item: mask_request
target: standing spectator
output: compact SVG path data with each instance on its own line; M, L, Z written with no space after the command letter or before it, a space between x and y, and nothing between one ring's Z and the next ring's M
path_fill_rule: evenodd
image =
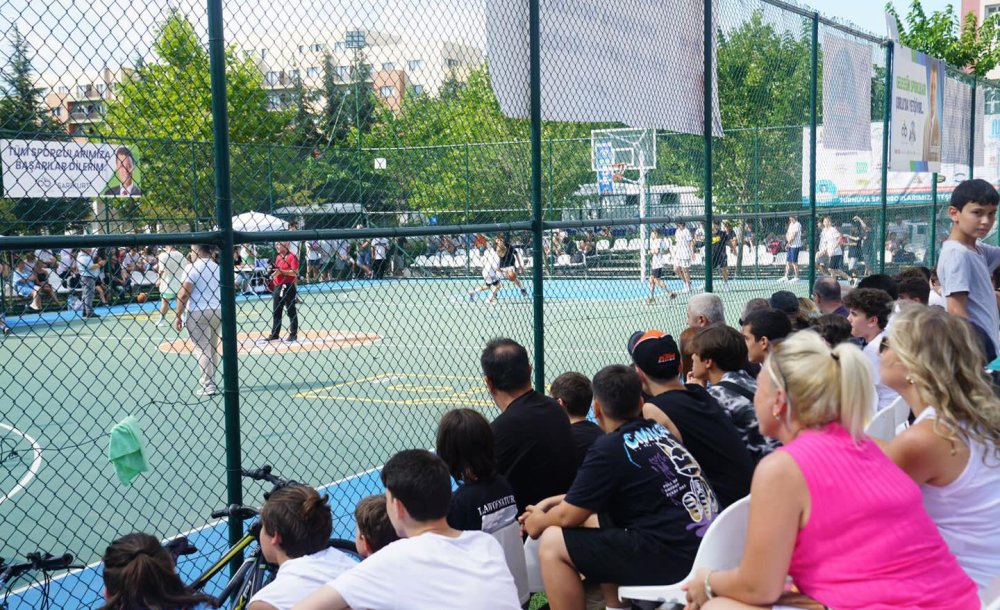
M786 229L785 238L787 252L784 276L779 281L786 282L790 281L795 282L799 280L799 267L798 260L802 245L802 227L795 215L788 218L788 225Z
M287 240L285 241L288 251L295 256L297 260L302 261L302 254L301 249L302 245L301 242ZM288 231L299 231L299 225L297 220L292 220L288 222Z
M821 267L825 267L827 272L833 277L850 280L849 276L843 271L843 250L844 240L842 234L833 223L829 216L823 218L817 263Z
M170 306L170 301L176 298L180 290L185 266L185 260L181 252L173 245L167 245L158 256L158 287L160 294L160 319L156 325L161 326L166 324L166 316Z
M847 295L845 303L849 310L848 320L851 324L852 336L865 340L864 353L869 362L876 391L876 402L873 406L876 412L886 408L900 396L895 391L881 382L879 372L879 351L892 306L892 300L885 291L871 288L857 288Z
M588 419L593 397L590 380L580 373L574 372L567 372L556 378L550 386L550 395L566 412L570 421L572 434L575 447L575 464L578 469L591 445L603 432L597 424Z
M81 293L83 318L95 318L100 317L93 311L93 302L97 284L102 268L106 262L101 252L95 248L82 248L77 255L76 264L80 274L82 288ZM101 299L103 303L105 299L102 290Z
M941 247L937 268L942 294L945 298L948 312L968 319L987 335L990 349L986 356L996 357L999 342L1000 318L991 276L1000 265L1000 248L979 241L987 235L993 226L1000 198L995 188L987 180L975 179L961 182L952 193L948 213L952 223L951 233Z
M765 434L778 439L785 445L764 459L754 472L745 549L738 568L727 570L698 569L686 585L688 608L752 608L777 606L803 606L802 594L827 607L848 610L882 608L974 610L981 607L974 583L964 574L924 510L918 488L862 431L874 397L869 369L862 354L854 346L840 345L832 349L813 333L800 331L781 343L768 358L759 377L756 407ZM789 575L799 594L786 592Z
M0 330L5 337L11 334L12 330L6 321L6 300L1 293L0 296ZM4 278L10 270L6 261L0 258L0 282L2 282Z
M711 238L712 242L712 266L713 270L721 270L723 281L723 287L728 286L729 274L728 253L732 246L734 236L730 229L728 221L723 223L714 223L713 233Z
M966 321L935 308L909 306L894 317L889 336L881 345L881 377L887 385L899 392L909 405L916 421L888 443L886 454L921 487L925 507L961 566L983 591L1000 573L1000 478L1000 403L983 371L984 362L980 351L967 349L979 339Z
M112 254L108 268L108 280L107 284L112 296L117 299L123 299L131 284L130 272L124 263L128 259L129 253L119 250L117 254ZM138 258L136 263L133 263L133 268L138 262Z
M813 299L822 314L831 314L840 315L846 318L849 313L842 303L842 291L840 283L832 277L821 277L816 279L813 288Z
M694 253L694 241L691 233L685 223L678 221L676 224L676 230L674 234L674 244L673 248L674 260L674 271L681 279L684 284L683 292L688 294L691 290L690 268Z
M306 279L307 282L314 282L319 281L322 257L322 243L318 240L311 240L306 243L307 253L306 264L307 262Z
M12 286L15 293L24 299L30 299L29 308L40 313L42 309L41 301L43 294L55 299L55 294L50 284L39 284L37 273L33 269L28 267L28 263L23 259L18 259L12 274Z
M289 319L289 335L285 338L286 342L297 342L298 320L296 306L296 285L298 274L299 262L294 253L289 252L288 242L279 242L277 246L278 254L275 261L272 276L274 285L272 311L272 327L270 335L265 339L269 341L275 341L280 339L283 311L287 311Z
M660 233L655 230L651 232L650 243L650 253L651 257L649 283L650 294L647 301L650 304L655 303L655 292L657 285L672 298L676 298L676 293L669 290L663 280L663 272L666 257L665 238L661 238Z
M810 328L821 336L826 343L833 348L841 343L851 341L852 335L852 326L846 317L835 314L824 314L811 321Z
M501 413L491 424L495 440L497 471L507 479L514 491L520 514L528 504L534 504L545 498L566 492L575 477L574 441L568 417L556 401L534 390L531 384L531 368L525 348L511 339L499 338L489 342L481 354L482 372L488 392Z
M354 273L355 263L350 254L350 242L345 239L337 239L330 242L331 246L334 274L334 279L341 281L353 277Z
M179 332L186 324L193 346L193 351L197 359L201 371L199 388L195 392L196 396L203 397L216 395L218 391L215 378L219 359L221 355L221 316L220 273L219 266L213 259L213 247L209 245L194 245L192 251L196 257L185 269L177 299L175 322L175 327ZM187 312L186 321L181 315Z
M772 309L760 309L751 312L741 320L741 332L747 347L747 356L750 363L762 364L771 351L776 343L783 340L792 333L792 325L787 315L780 311Z
M374 279L383 279L389 262L388 256L389 246L389 241L387 237L381 236L372 239L372 256L373 260L372 267L372 271Z
M687 305L688 327L705 328L712 325L725 323L724 305L721 299L718 295L710 293L703 293L691 297Z
M372 277L372 248L371 241L367 239L360 239L356 247L356 277L361 278L368 278ZM359 224L358 229L363 228Z

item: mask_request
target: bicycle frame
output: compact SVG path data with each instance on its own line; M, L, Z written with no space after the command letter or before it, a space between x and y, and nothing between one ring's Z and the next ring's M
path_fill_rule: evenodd
M196 580L192 583L191 587L195 590L202 590L208 582L224 569L232 560L232 559L240 554L253 543L257 540L253 534L248 533L238 542L227 550L223 556Z

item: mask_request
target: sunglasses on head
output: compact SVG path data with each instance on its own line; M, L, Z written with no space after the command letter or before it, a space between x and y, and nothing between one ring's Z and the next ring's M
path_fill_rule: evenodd
M888 350L890 348L889 341L888 337L883 337L878 349L878 353L881 354Z

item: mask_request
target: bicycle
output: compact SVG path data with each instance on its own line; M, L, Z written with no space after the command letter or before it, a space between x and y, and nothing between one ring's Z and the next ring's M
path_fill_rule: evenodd
M27 563L6 563L4 559L0 557L0 590L4 590L3 599L0 603L0 610L7 610L8 606L7 600L11 591L11 587L16 580L29 572L38 571L42 573L41 593L42 597L41 610L49 607L49 587L51 580L48 572L66 569L80 569L86 566L72 564L75 556L67 553L57 557L45 552L40 551L26 554Z
M249 528L246 535L224 552L220 558L190 585L193 590L202 591L212 579L224 570L232 560L256 543L254 548L215 598L216 604L220 607L230 599L230 610L244 610L254 595L272 581L277 571L277 566L267 562L262 553L259 542L261 524L257 520ZM272 466L266 465L254 470L240 470L243 476L254 480L272 483L272 489L264 494L265 501L278 489L299 483L292 480L286 480L272 474ZM212 519L237 518L245 521L257 518L259 514L258 508L234 504L211 512ZM194 553L196 549L183 538L178 538L166 544L176 560L182 555ZM330 540L329 546L346 553L359 561L354 542L336 538Z

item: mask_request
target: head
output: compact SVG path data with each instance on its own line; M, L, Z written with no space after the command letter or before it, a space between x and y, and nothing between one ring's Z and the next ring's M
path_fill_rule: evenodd
M794 216L789 216L788 221L788 223L789 225L794 224L798 222L797 217L793 215Z
M898 288L895 280L890 276L883 274L873 274L864 278L857 284L857 288L870 288L883 290L895 301L898 297Z
M115 155L115 172L118 179L121 184L126 186L131 185L133 179L134 165L134 161L130 148L122 146L117 149Z
M808 298L804 297L798 297L799 309L799 317L808 319L816 316L819 312L818 308L815 302Z
M689 301L687 307L688 326L693 327L704 328L711 325L724 323L725 318L724 307L722 300L718 295L710 293L703 293L693 296Z
M197 257L204 258L210 258L212 255L214 250L214 246L207 244L196 244L192 246L192 251Z
M816 280L813 287L813 298L819 310L824 314L831 313L841 306L842 302L842 296L841 285L833 277L823 277Z
M268 562L279 564L284 560L310 555L325 549L332 532L332 515L327 496L322 496L312 487L305 485L290 485L271 492L261 511L261 549Z
M466 407L445 412L440 421L437 432L436 453L447 465L451 476L458 482L470 483L492 480L496 475L496 464L494 452L494 438L489 424L483 415Z
M593 394L590 380L582 374L577 372L567 372L557 377L550 386L549 394L554 399L566 410L570 418L586 418L589 412L593 398Z
M176 573L172 558L155 537L144 533L132 533L117 539L108 546L103 557L103 574L106 602L100 610L132 610L136 608L177 608L192 607L211 599L207 596L196 593L187 588Z
M921 276L917 277L913 276L908 276L897 281L898 299L905 301L912 301L923 305L927 305L929 301L930 289L930 282Z
M894 278L897 283L901 280L910 277L915 277L924 279L925 281L929 281L933 271L929 268L924 266L908 267L900 272Z
M384 493L363 497L356 506L354 513L357 531L356 538L356 547L359 554L364 558L368 557L399 538L387 514L386 499Z
M981 179L965 180L957 186L951 196L948 211L949 216L953 224L953 232L957 231L968 239L981 239L989 232L995 221L1000 195L990 183Z
M852 335L870 340L876 336L886 327L891 310L893 300L885 291L871 288L859 288L850 292L843 302L849 311L848 317L852 330Z
M874 382L867 360L859 348L849 344L841 344L831 349L817 334L810 332L797 332L776 346L765 362L758 378L758 387L755 397L755 408L762 433L787 443L802 429L823 427L831 423L840 423L856 440L862 437L865 423L874 401Z
M780 290L773 293L769 299L769 303L771 308L782 312L791 317L797 316L799 309L798 297L790 291L786 290Z
M839 314L825 314L810 320L810 328L819 335L826 343L832 347L848 341L851 337L852 331L852 326L848 319Z
M397 534L401 537L406 537L410 529L423 523L435 522L446 518L451 503L451 478L446 464L442 459L429 451L420 449L411 449L398 452L385 463L381 472L381 480L386 489L386 500L387 512Z
M822 220L822 226L823 228L827 228L832 227L832 221L830 217L824 217Z
M528 357L527 351L523 346L508 338L495 338L488 343L481 354L481 367L485 382L491 394L495 396L498 392L509 393L517 393L530 389L532 369Z
M750 362L757 363L762 363L773 348L774 344L781 341L791 334L792 328L788 316L782 312L771 309L755 310L744 318L741 331L747 350L747 356Z
M954 440L958 431L993 448L996 454L1000 454L1000 403L984 370L985 362L981 350L968 348L979 340L968 322L943 310L919 305L906 305L894 318L888 337L883 340L880 353L880 373L882 382L900 393L906 392L908 387L914 388L923 404L933 405L939 415L934 431L946 439Z
M690 327L681 332L678 338L681 356L681 361L680 372L689 376L693 366L693 350L694 338L701 329L696 327Z
M713 373L722 373L740 370L747 360L748 352L746 343L741 333L735 329L724 325L717 325L702 330L695 335L692 348L693 354L693 367L691 372L694 377L704 380L709 379Z
M681 362L680 351L675 341L670 335L658 330L636 331L630 338L628 342L628 350L635 368L639 374L643 386L648 390L650 382L660 384L670 382L679 376L681 369Z
M279 255L286 256L289 252L289 246L288 242L278 242L274 245L276 245L276 249Z
M610 365L600 370L593 379L594 405L595 416L604 432L610 432L617 428L621 423L637 417L642 413L642 395L641 382L637 373L630 367L623 365Z
M740 325L742 326L744 322L751 312L758 310L765 310L771 308L768 300L763 298L752 298L746 304L740 318Z

